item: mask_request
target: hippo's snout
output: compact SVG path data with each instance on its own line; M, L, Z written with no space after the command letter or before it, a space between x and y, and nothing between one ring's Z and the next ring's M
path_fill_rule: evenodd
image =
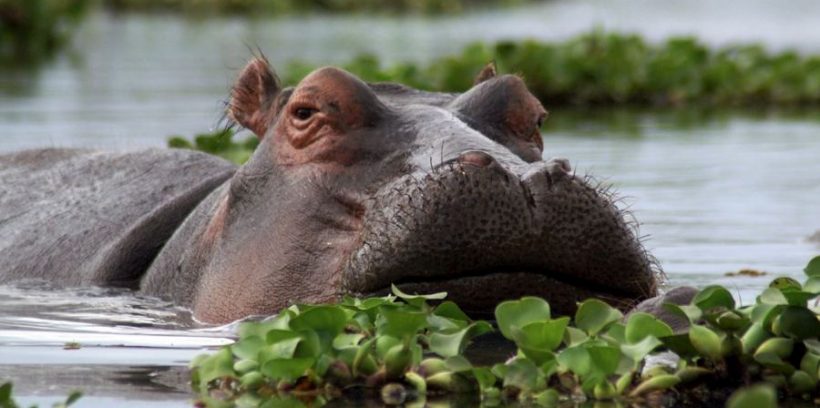
M381 293L392 283L411 291L449 290L451 298L475 313L487 313L501 299L535 294L548 298L557 311L570 312L578 301L590 296L603 297L625 307L655 293L655 273L639 242L627 226L617 208L583 179L572 174L569 161L563 158L504 166L488 152L469 150L426 173L407 176L383 189L367 209L361 247L351 256L345 269L347 290L356 293Z

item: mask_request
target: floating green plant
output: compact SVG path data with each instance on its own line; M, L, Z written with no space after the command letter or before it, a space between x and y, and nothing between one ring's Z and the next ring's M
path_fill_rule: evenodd
M19 408L23 407L16 402L13 397L13 385L11 382L7 382L0 385L0 408ZM53 408L66 408L72 405L81 398L82 394L80 391L73 391L68 395L64 401L53 404ZM32 408L37 408L36 404L29 407Z
M688 321L689 329L676 331L653 315L637 312L624 317L618 310L594 298L580 303L574 316L552 316L548 301L530 296L500 303L495 310L497 331L518 347L515 356L491 366L473 365L463 353L474 338L495 330L488 322L471 320L454 302L446 301L444 293L411 296L394 287L390 296L362 299L347 297L336 305L295 305L264 321L241 323L237 342L209 355L201 355L192 362L192 382L202 405L213 407L287 403L320 405L332 399L355 393L383 399L386 404L422 404L429 397L465 393L477 395L487 405L512 401L537 406L553 406L564 401L594 400L648 403L660 406L682 403L713 406L728 400L728 407L776 407L777 396L817 403L820 372L820 325L817 299L820 292L820 257L814 258L805 269L807 280L802 284L790 278L777 278L749 306L738 306L729 292L718 285L701 289L689 305L666 304L667 311ZM677 355L666 364L647 366L647 358L671 350Z

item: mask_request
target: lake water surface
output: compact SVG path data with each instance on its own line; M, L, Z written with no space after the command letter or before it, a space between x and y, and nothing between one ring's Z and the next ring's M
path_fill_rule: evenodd
M735 2L671 1L551 1L524 8L438 18L411 17L307 16L284 20L243 20L232 18L182 20L167 16L93 16L78 34L75 50L36 70L0 72L0 152L35 147L56 146L125 149L164 145L167 135L208 131L218 120L232 77L251 53L245 44L260 45L276 66L294 57L323 64L346 60L358 52L372 52L388 60L423 60L458 51L469 40L529 37L559 40L597 26L641 32L653 41L671 34L696 34L711 44L759 40L776 49L794 48L804 52L820 52L819 3L813 1L775 2L749 1L741 8ZM623 110L582 112L552 108L552 119L545 136L545 157L568 157L578 172L588 172L615 186L640 224L648 248L659 259L671 285L723 283L746 303L777 274L799 278L806 261L820 252L820 244L806 238L820 230L820 113L817 109L799 112L638 112ZM196 325L187 312L163 302L106 289L61 289L42 284L0 286L0 381L11 378L24 402L49 402L77 387L87 391L79 406L187 406L191 397L187 390L187 362L202 350L230 342L233 327L207 328ZM748 267L769 273L759 278L726 277L724 273ZM68 341L81 343L80 350L63 350Z

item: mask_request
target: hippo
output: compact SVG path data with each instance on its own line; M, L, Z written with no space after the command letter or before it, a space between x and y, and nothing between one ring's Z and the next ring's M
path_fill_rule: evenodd
M445 292L468 313L485 317L500 300L530 295L546 298L557 313L571 313L579 300L595 296L625 310L658 294L660 270L638 238L635 222L628 222L608 191L588 176L576 175L566 158L543 159L544 144L539 130L548 113L519 76L498 74L491 64L480 72L473 87L464 93L428 92L393 83L367 83L340 68L328 67L315 70L294 87L283 87L265 57L255 57L243 69L232 89L226 112L231 121L255 134L261 142L248 161L240 166L200 152L172 148L112 153L78 149L42 149L0 155L0 283L37 278L67 286L92 285L130 288L189 307L198 321L223 324L251 315L270 315L293 303L333 302L346 295L362 296L387 293L393 284L405 292Z

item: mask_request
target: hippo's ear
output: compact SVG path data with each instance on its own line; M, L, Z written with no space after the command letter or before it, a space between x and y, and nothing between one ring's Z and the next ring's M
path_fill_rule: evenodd
M239 124L257 135L260 139L264 137L275 116L276 111L274 102L281 88L278 77L273 73L266 59L257 57L250 61L242 71L232 88L228 111L228 115Z
M474 85L477 85L488 80L497 76L497 67L495 61L493 60L483 67L476 77L474 81Z

